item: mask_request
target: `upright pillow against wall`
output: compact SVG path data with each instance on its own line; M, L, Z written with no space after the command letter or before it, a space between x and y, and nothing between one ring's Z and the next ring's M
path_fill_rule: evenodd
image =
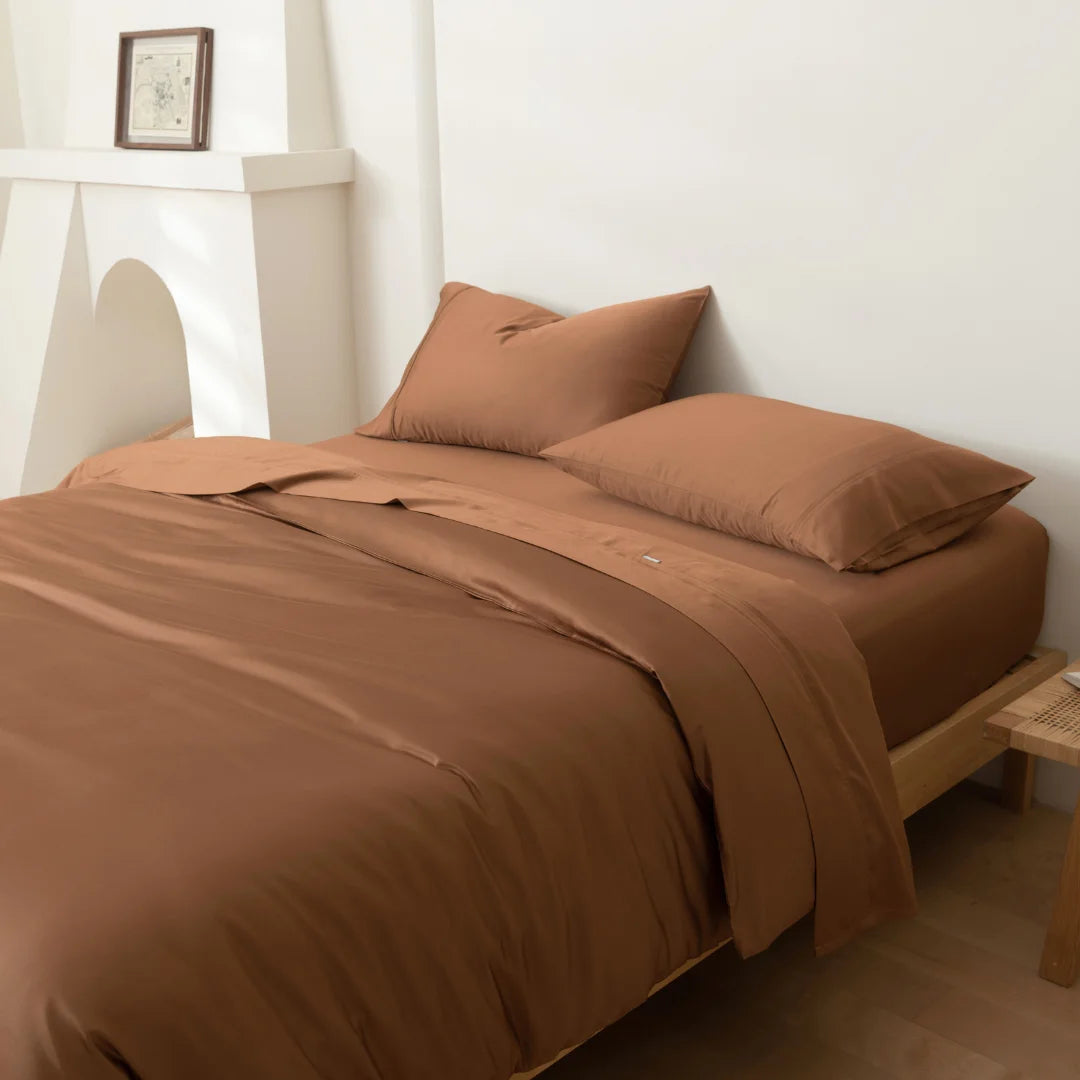
M613 423L546 449L542 455L565 471L618 497L723 532L817 558L838 570L880 571L945 545L994 512L1033 479L1030 474L977 453L933 440L901 427L776 400L733 394L708 394L682 399Z
M710 292L709 287L606 307L567 317L523 300L455 282L444 285L434 319L405 371L398 388L377 417L356 432L379 438L463 445L535 455L544 447L663 402L687 350Z

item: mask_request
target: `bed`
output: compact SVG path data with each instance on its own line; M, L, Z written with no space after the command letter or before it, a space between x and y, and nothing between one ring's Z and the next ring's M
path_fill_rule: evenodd
M1021 511L1007 507L955 543L934 554L877 575L837 574L821 563L782 550L710 530L611 497L538 459L465 447L389 442L353 434L319 444L332 451L374 465L433 475L510 494L585 517L635 527L796 582L836 611L866 660L887 745L892 748L926 730L995 681L1034 644L1042 623L1048 543L1044 527Z
M980 740L981 719L1060 660L1054 651L1032 652L1041 620L1047 537L1035 521L1008 507L943 550L877 575L842 575L803 557L732 538L606 496L543 461L488 450L397 443L349 435L306 451L174 443L78 471L68 489L0 504L0 623L6 640L0 749L0 926L0 1066L14 1080L211 1076L492 1078L535 1070L640 1002L651 990L732 937L749 954L816 906L819 947L835 947L862 926L911 909L899 819L1001 750ZM760 718L795 675L790 728L778 734ZM723 634L694 606L704 586L726 590ZM686 573L657 587L643 558ZM827 738L799 721L820 716L837 730ZM771 651L778 633L795 660L781 663ZM745 607L771 616L767 634ZM728 721L713 717L719 687Z

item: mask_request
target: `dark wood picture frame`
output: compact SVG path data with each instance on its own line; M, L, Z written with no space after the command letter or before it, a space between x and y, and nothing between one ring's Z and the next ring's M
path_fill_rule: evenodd
M208 146L213 44L213 30L205 27L191 27L120 33L119 43L114 145L119 148L173 150L206 150ZM196 41L196 60L192 79L194 83L190 138L172 140L164 132L160 139L129 138L130 81L132 74L132 55L134 43L141 39L156 39L170 37L194 37Z

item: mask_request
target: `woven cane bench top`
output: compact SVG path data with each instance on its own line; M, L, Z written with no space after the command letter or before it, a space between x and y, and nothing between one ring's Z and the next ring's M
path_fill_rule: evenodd
M1080 690L1065 682L1058 673L987 720L986 735L1016 749L1073 765L1080 765ZM1075 662L1065 670L1080 671L1080 662Z

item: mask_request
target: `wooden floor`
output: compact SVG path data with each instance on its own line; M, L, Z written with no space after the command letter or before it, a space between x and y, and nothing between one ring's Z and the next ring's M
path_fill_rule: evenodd
M763 956L743 962L728 948L705 961L612 1028L605 1031L544 1073L544 1080L892 1080L1054 1080L1080 1077L1080 985L1067 991L1037 978L1036 971L1069 823L1065 814L1038 807L1021 818L998 808L975 786L962 786L918 813L908 822L921 904L919 917L879 929L823 961L811 958L808 926L799 925Z

